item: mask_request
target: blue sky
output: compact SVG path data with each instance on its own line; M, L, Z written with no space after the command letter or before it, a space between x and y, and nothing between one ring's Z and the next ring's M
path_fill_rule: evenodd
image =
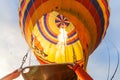
M20 64L21 64L22 58L26 52L28 48L28 47L20 31L18 20L18 0L1 0L0 5L0 27L1 25L0 34L1 32L0 41L0 78L13 71L18 68L19 68ZM112 44L108 40L108 39L114 43L120 53L120 35L119 37L120 31L120 0L111 0L110 3L111 12L109 28L108 27L107 33L105 38L101 43L98 48L94 51L92 55L90 56L87 69L88 73L92 76L94 80L107 80L108 70L108 63L109 57L108 59L108 54L110 54L111 61L110 74L110 78L115 69L117 62L117 57L116 50ZM115 76L114 80L116 80L120 79L120 68L119 66L117 74ZM33 56L32 64L38 64ZM20 77L15 80L22 80L22 78ZM109 48L109 52L108 50ZM27 63L26 65L28 65Z

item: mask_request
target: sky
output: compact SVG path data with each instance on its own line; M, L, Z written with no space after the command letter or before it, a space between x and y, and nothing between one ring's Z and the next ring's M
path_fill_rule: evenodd
M18 7L19 3L17 2L20 0L0 0L0 34L1 32L0 41L0 78L20 67L22 60L23 57L29 48L24 38L21 33L18 21ZM110 57L110 79L114 71L117 64L117 53L115 52L118 50L119 54L120 52L120 35L119 37L120 31L120 0L111 0L110 3L110 7L111 11L109 28L108 27L107 33L104 39L100 44L98 47L92 54L89 58L87 69L87 71L91 77L95 80L107 80L108 71L109 59L109 55ZM117 72L113 80L120 80L120 67L119 67ZM38 63L32 54L31 52L32 57L31 64L31 65L38 64ZM23 80L21 75L19 78L15 79L16 80ZM24 64L27 65L28 65L28 63ZM114 44L116 47L115 49Z

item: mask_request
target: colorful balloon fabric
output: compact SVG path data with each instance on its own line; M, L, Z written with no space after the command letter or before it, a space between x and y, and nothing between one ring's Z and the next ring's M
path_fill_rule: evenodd
M36 57L40 63L71 63L76 62L83 66L85 68L86 68L89 56L96 48L104 37L109 24L109 17L110 13L109 9L108 2L107 0L20 0L19 13L19 21L21 30L28 44L33 51Z

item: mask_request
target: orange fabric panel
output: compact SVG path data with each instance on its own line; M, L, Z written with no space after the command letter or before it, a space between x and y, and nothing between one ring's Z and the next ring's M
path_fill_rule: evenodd
M42 47L40 42L38 41L36 35L34 38L34 44L38 49L43 51L43 47Z

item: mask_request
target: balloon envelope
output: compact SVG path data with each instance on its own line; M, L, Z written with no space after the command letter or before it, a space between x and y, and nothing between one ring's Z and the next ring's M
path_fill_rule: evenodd
M77 62L83 66L84 67L86 67L89 55L92 53L99 44L104 37L109 23L109 9L107 0L20 0L19 14L19 18L21 30L29 46L30 46L34 53L37 59L42 63L60 63Z

